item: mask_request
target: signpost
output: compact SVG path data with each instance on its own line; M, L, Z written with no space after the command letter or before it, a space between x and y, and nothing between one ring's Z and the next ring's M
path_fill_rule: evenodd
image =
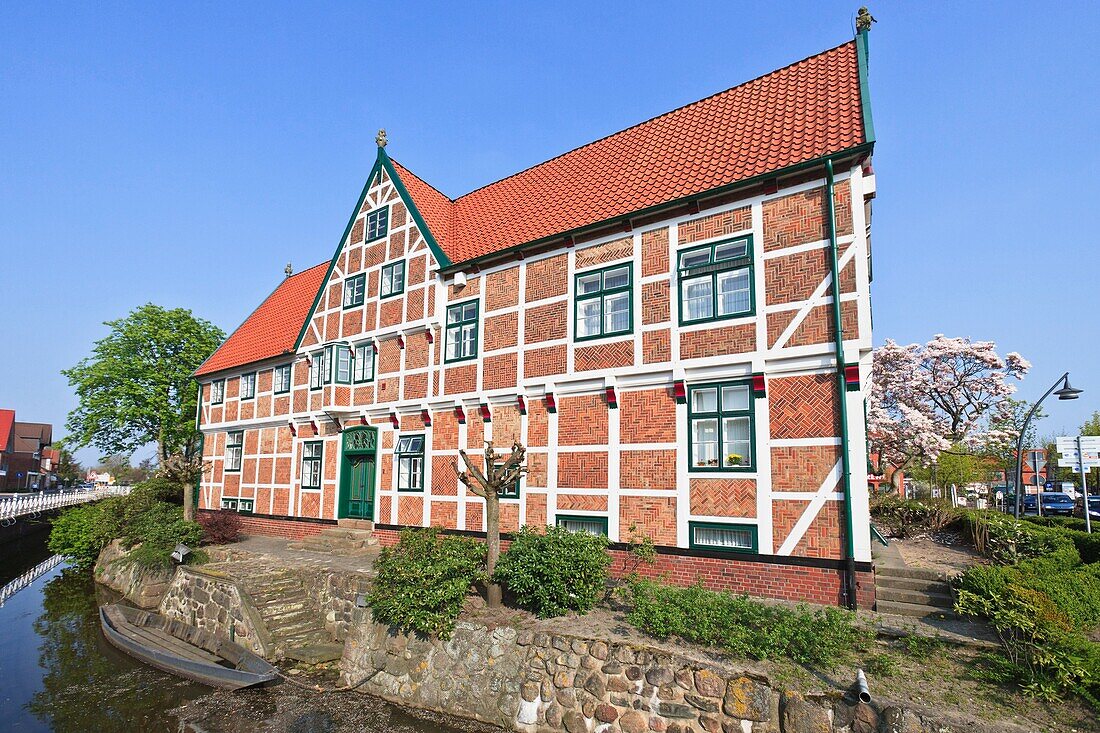
M1080 473L1082 481L1083 509L1087 532L1091 533L1091 524L1089 508L1089 497L1087 485L1087 471L1093 467L1100 467L1100 436L1078 436L1074 437L1058 437L1056 443L1060 456L1058 464L1063 467L1073 467Z

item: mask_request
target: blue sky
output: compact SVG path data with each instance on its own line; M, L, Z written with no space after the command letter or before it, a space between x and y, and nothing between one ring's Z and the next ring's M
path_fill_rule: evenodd
M554 155L848 40L858 1L795 3L581 3L133 4L6 3L0 6L0 300L3 304L0 406L15 408L20 419L62 423L75 399L60 371L82 358L110 320L145 302L185 307L231 331L277 283L288 260L299 270L329 258L374 158L374 132L388 129L391 155L453 197ZM991 339L1035 363L1020 395L1035 398L1065 369L1086 393L1078 402L1051 405L1040 433L1070 432L1100 404L1100 307L1097 302L1100 103L1100 5L1063 3L874 3L870 77L877 135L873 291L875 340L924 341L936 333Z

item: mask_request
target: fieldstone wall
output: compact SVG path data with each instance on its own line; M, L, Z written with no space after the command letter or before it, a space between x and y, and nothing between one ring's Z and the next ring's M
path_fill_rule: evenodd
M96 581L122 594L137 606L146 609L156 608L167 591L174 575L170 572L160 573L143 570L125 562L128 552L121 547L120 540L115 539L101 551L94 568L94 576Z
M358 690L399 704L475 719L518 732L623 733L704 731L711 733L940 733L955 730L896 707L858 704L839 694L806 696L776 689L767 679L756 674L710 664L647 647L500 627L493 629L461 621L448 642L406 635L369 619L369 614L346 641L341 667L344 685L367 680Z
M302 570L298 569L298 574L309 597L317 602L324 615L323 621L325 628L337 641L342 642L346 640L355 621L361 613L356 604L357 597L368 592L372 581L370 577L363 573Z
M160 605L160 614L221 635L266 658L272 658L273 646L272 641L252 602L244 591L231 579L213 571L180 565Z

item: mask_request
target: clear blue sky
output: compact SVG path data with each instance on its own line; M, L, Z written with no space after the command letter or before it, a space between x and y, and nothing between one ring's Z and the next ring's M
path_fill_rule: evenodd
M287 260L300 269L329 258L373 160L375 130L388 129L391 154L443 191L455 196L579 145L846 41L858 1L843 2L757 3L309 3L110 4L4 3L0 8L0 406L16 408L19 418L62 424L75 399L59 371L77 362L106 331L101 324L145 302L187 307L229 331L278 283ZM995 340L1003 351L1018 350L1036 365L1020 394L1035 398L1065 369L1086 392L1082 401L1052 405L1040 433L1071 431L1100 404L1097 205L1100 200L1100 5L1061 3L873 3L870 78L878 143L874 160L879 189L874 218L874 338L921 342L940 332Z

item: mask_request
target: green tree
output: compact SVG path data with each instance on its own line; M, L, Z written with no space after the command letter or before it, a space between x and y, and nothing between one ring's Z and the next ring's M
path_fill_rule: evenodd
M84 479L85 471L83 466L76 460L72 452L62 445L59 449L59 458L56 472L59 480L64 484L71 485Z
M192 374L224 339L224 333L211 323L195 317L187 308L166 309L153 304L145 304L121 319L105 322L110 330L107 336L96 342L91 355L63 373L78 396L78 406L67 416L68 444L75 449L92 444L108 455L129 455L145 445L156 444L156 459L162 466L170 456L179 454L189 460L198 452L200 435L195 426L197 390Z

